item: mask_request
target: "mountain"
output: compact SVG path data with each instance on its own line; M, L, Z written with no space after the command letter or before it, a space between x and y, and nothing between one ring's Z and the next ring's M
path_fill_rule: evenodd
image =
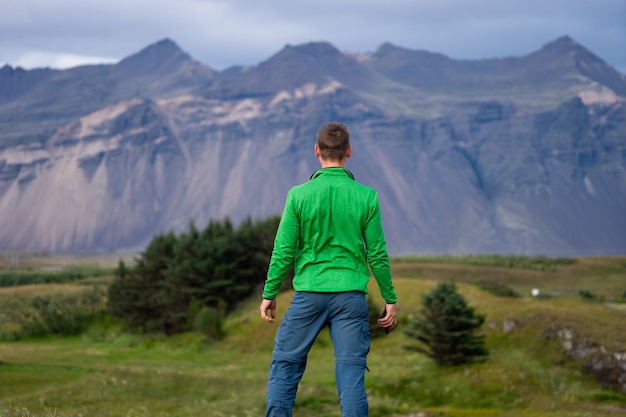
M307 180L319 165L313 154L316 131L325 121L338 120L348 124L355 152L347 164L359 181L378 189L390 253L510 253L559 256L618 254L626 250L626 77L569 37L562 37L525 56L470 61L453 59L436 53L406 49L385 42L373 54L344 53L325 41L286 47L256 66L214 70L194 60L171 40L164 39L115 64L84 66L62 71L46 69L26 70L4 66L0 75L0 250L108 251L142 248L156 233L185 229L192 218L199 226L212 219L228 217L237 223L247 217L260 218L280 213L289 187Z
M479 60L453 60L443 55L424 51L414 51L398 47L388 43L384 44L368 58L368 63L379 72L394 80L411 86L429 94L451 94L464 100L478 97L483 99L490 98L502 101L510 100L537 108L553 107L577 94L591 90L599 90L622 97L626 95L626 77L609 66L602 60L570 38L565 36L547 44L538 51L523 57L514 57Z
M0 146L22 144L26 142L44 142L63 124L122 100L140 97L162 98L189 94L207 87L215 76L215 71L195 61L172 41L165 39L114 65L96 65L82 66L66 70L40 70L26 71L20 68L3 67L0 71L0 127L3 133L0 137Z
M374 89L379 84L392 84L391 80L343 53L327 42L312 42L298 46L286 46L279 52L257 66L236 76L224 82L214 85L209 95L222 98L259 97L272 96L282 91L292 91L305 85L323 85L329 83L339 83L358 91L368 91Z

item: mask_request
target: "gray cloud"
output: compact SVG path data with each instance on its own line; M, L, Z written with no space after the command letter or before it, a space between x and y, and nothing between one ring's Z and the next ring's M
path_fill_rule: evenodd
M569 35L620 71L626 72L626 3L622 0L537 0L513 1L491 0L445 0L431 1L399 0L376 1L358 0L136 0L111 0L96 2L80 0L20 0L0 0L2 12L0 16L0 62L30 68L39 66L66 67L84 63L114 62L166 37L171 38L196 59L218 70L233 65L254 65L274 54L287 44L295 45L311 41L329 41L340 49L361 52L373 51L385 41L404 47L441 52L451 57L473 59L524 55L563 35Z

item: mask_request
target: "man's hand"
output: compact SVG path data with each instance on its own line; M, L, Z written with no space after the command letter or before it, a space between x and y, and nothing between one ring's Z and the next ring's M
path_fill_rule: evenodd
M270 323L274 321L276 314L276 300L263 299L260 307L261 317L266 321ZM268 310L270 311L270 315L268 315Z
M386 303L383 311L386 312L384 316L377 321L379 325L385 329L387 333L393 329L397 324L397 315L396 304L390 304Z

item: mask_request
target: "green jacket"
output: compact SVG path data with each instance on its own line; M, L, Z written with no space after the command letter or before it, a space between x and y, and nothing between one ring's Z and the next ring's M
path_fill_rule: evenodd
M293 288L298 291L317 292L341 292L358 290L366 294L370 275L368 262L384 299L388 303L396 303L397 297L392 283L389 261L376 191L355 181L353 175L347 169L334 167L317 170L308 182L292 188L288 193L283 214L278 228L263 294L264 299L275 299L289 268L294 265Z

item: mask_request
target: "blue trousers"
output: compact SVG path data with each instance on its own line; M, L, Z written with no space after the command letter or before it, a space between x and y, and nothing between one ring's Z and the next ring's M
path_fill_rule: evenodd
M307 356L317 336L324 327L328 325L335 355L335 380L341 407L342 417L368 417L368 405L364 382L367 356L370 348L370 336L368 320L369 313L365 295L360 291L338 293L322 293L296 292L290 305L277 331L269 376L266 403L266 417L291 417L298 385L304 373L307 361Z

